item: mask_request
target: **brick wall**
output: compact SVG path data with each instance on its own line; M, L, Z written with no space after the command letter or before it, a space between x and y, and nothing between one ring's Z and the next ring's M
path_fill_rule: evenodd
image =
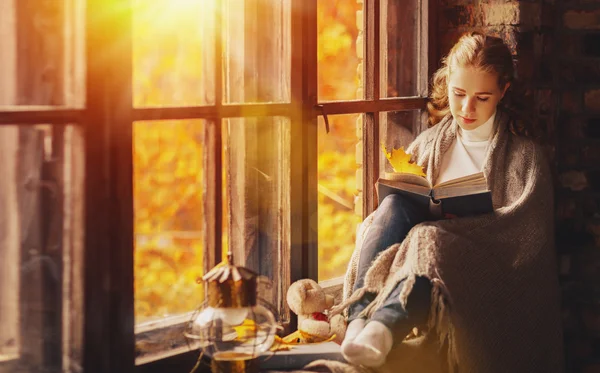
M565 312L565 332L570 368L578 372L600 372L600 196L599 192L600 186L600 0L572 0L557 2L555 13L555 18L558 25L556 34L557 60L554 77L558 106L556 113L557 126L556 165L559 177L559 192L557 196L557 245L565 263L563 273Z
M508 41L518 65L518 75L527 88L527 100L535 110L535 129L541 134L548 151L556 178L556 240L559 259L559 274L563 290L563 307L567 372L600 372L600 101L600 0L562 0L498 1L440 0L438 36L440 55L444 55L462 32L476 28L501 36Z

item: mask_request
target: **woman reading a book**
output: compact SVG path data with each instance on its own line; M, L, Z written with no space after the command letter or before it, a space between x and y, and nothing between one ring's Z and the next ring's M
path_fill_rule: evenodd
M552 180L541 148L528 136L527 123L513 109L516 102L515 77L511 52L501 39L477 33L469 33L462 36L443 61L443 66L433 75L431 99L428 106L431 128L418 136L407 150L417 164L424 167L431 185L480 172L485 174L494 205L492 213L449 219L435 219L428 210L399 194L388 194L375 212L365 219L357 236L357 247L349 265L344 286L345 302L332 312L347 311L348 325L341 351L348 362L369 367L390 366L398 369L411 368L410 372L433 371L430 364L441 347L447 358L443 371L480 372L559 372L563 368L557 280L553 247L553 213ZM428 330L411 350L404 339L416 327Z

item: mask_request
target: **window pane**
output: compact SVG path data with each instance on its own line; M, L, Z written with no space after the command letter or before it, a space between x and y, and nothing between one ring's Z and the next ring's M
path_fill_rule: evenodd
M290 230L290 122L288 118L274 117L261 118L235 118L223 120L228 136L226 144L227 151L225 160L229 170L227 177L228 209L231 215L228 227L229 247L234 255L235 262L251 269L266 277L273 284L269 292L263 295L265 299L274 305L280 317L286 321L288 316L285 304L285 295L289 285L289 270Z
M318 153L318 243L319 247L318 252L319 263L318 274L319 281L343 276L354 248L356 227L360 220L354 209L354 200L357 193L357 186L362 189L362 185L357 185L357 156L362 163L362 153L358 154L357 147L358 139L356 135L358 121L363 121L363 114L329 116L330 128L329 134L325 133L323 118L319 116Z
M357 0L317 0L318 44L318 101L364 99L364 94L361 81L362 77L364 49L365 44L363 31L364 17L363 6Z
M133 0L133 101L135 107L154 107L214 104L214 98L215 54L214 56L216 0Z
M203 300L203 289L195 281L203 272L204 221L203 188L204 173L203 164L204 133L206 122L202 120L184 120L176 121L134 122L134 219L135 249L135 311L136 323L193 311Z
M427 79L427 61L420 59L426 52L421 49L427 46L419 40L421 23L421 0L381 0L381 56L380 60L381 66L380 70L381 74L381 97L396 97L425 95Z
M0 5L0 106L15 106L32 105L74 107L83 107L85 98L85 48L84 44L85 28L85 0L28 1L18 0L1 0Z
M291 85L290 71L291 67L291 0L222 0L223 12L224 81L223 100L227 103L273 102L289 102Z
M393 148L398 148L402 146L406 148L416 137L421 132L427 128L427 118L425 112L418 110L411 111L387 112L380 113L380 140L386 147L389 151ZM379 152L380 172L380 176L384 173L393 171L390 164L386 158L382 151Z
M38 125L29 127L0 126L0 172L3 176L0 184L0 372L81 372L83 332L83 199L84 165L83 140L79 127Z
M171 354L189 351L189 341L183 335L187 323L204 300L204 287L201 280L207 253L205 246L207 238L206 225L211 217L206 205L208 175L215 166L211 165L207 168L207 162L215 162L212 154L207 152L215 134L212 122L205 120L179 120L175 121L147 121L134 123L134 166L135 276L136 364L143 364ZM228 245L226 234L229 225L226 186L228 167L224 162L221 168L223 180L223 247L225 255ZM221 147L225 159L226 147Z

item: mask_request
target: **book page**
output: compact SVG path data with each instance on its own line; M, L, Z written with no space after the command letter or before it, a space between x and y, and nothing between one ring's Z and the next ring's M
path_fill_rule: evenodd
M431 190L425 186L408 183L402 181L398 181L379 179L378 184L389 187L389 188L402 190L417 194L424 196L429 196ZM381 200L386 196L379 196L379 199Z
M458 178L446 181L442 183L435 185L432 189L440 189L445 187L461 185L470 184L474 184L478 183L482 181L487 184L485 176L482 172L477 173Z
M459 178L450 180L436 185L433 189L432 195L434 199L441 199L451 197L480 193L488 191L487 181L484 174L482 172L470 175Z
M470 184L472 185L455 186L445 187L441 189L434 189L432 193L432 197L437 200L440 200L446 198L476 194L488 192L487 184Z
M396 182L401 182L405 184L411 184L424 187L428 189L432 188L428 180L424 177L413 174L393 172L384 172L383 178L379 180L384 180Z

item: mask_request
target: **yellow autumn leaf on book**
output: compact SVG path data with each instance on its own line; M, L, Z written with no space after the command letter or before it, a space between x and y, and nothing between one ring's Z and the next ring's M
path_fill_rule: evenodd
M394 149L390 152L388 152L384 144L381 144L383 152L390 163L395 172L404 173L414 174L420 176L426 176L422 167L411 161L411 156L405 152L404 147L400 147L399 149Z

